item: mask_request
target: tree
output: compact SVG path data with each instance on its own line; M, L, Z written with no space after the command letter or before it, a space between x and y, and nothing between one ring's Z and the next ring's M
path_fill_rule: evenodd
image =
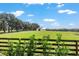
M13 14L9 14L4 13L0 14L0 21L2 21L3 25L2 23L3 26L2 27L5 32L5 25L4 27L5 23L6 22L7 22L8 28L7 26L8 32L12 32L13 29L16 29L16 24L18 26L16 23L20 21L20 20L16 18Z
M33 22L31 26L32 30L35 30L40 27L38 24L34 23Z
M6 21L3 20L2 23L2 28L5 34L6 30L7 24L6 26Z
M0 15L0 30L3 30L5 33L8 29L8 32L12 32L14 30L18 31L25 30L35 30L40 27L38 24L34 23L24 22L17 18L12 14L9 14L3 13L1 14Z
M15 24L14 23L15 26L14 27L16 31L24 30L23 29L23 22L20 20L16 18L16 21L14 22Z
M4 13L0 14L0 20L2 23L2 30L3 28L4 32L7 25L8 27L7 26L8 32L10 32L10 28L12 28L12 25L11 25L15 19L15 16L13 14L9 14ZM5 24L6 21L6 26L4 26Z
M27 22L23 22L23 28L24 32L26 30L31 30L31 23Z

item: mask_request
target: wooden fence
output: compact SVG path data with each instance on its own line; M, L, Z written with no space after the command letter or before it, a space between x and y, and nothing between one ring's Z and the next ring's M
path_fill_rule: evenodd
M79 40L62 40L60 41L65 43L64 46L67 46L70 51L68 54L69 55L74 56L72 55L77 56L79 55L79 53L78 55L79 49L78 48L79 44ZM0 51L2 52L3 51L7 51L9 46L8 45L8 40L12 41L13 42L18 42L16 41L20 39L18 38L0 38ZM49 43L50 42L52 47L49 47L50 50L52 50L52 52L47 52L51 54L56 54L55 49L57 46L56 42L55 44L56 40L57 39L49 39ZM34 52L38 54L41 53L42 55L43 51L42 53L42 47L40 47L41 44L38 43L37 45L40 45L36 47L38 48L35 49L38 49ZM22 38L21 41L22 39L22 43L21 43L22 45L24 41L28 41L27 42L31 39ZM41 39L34 39L37 41L41 41ZM61 43L60 46L63 46Z

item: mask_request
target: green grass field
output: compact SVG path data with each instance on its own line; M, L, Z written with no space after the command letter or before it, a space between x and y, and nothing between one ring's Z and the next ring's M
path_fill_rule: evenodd
M34 34L36 37L37 38L41 38L46 35L50 35L51 40L52 39L56 39L56 35L57 33L61 33L62 35L62 39L66 39L79 40L79 35L75 35L78 34L79 34L79 32L66 32L54 31L25 31L21 32L9 33L0 34L0 37L3 38L28 38Z
M51 40L52 39L56 39L57 36L56 35L57 33L61 33L62 35L62 39L65 40L69 40L67 39L72 40L79 40L79 35L75 35L78 34L79 34L79 32L67 32L53 31L22 31L22 32L8 33L0 34L0 38L30 38L30 36L35 35L35 38L41 38L46 35L50 35ZM8 47L4 47L4 46L8 46L8 44L6 43L0 43L0 45L3 47L0 47L0 49L4 49L4 50L8 49ZM66 44L76 44L73 42L63 42ZM75 49L75 46L66 46L71 49ZM0 39L0 42L8 42L8 40L6 40ZM9 40L13 42L18 42L18 40ZM42 51L42 49L38 49L35 51ZM75 51L71 51L68 53L75 53ZM56 46L52 46L50 47L56 48ZM4 52L5 54L5 51L2 51L2 54ZM55 42L49 42L52 43L57 43ZM24 42L24 40L20 41L23 42ZM37 52L36 55L38 55ZM54 51L53 49L52 51ZM27 40L27 42L28 42L28 41ZM79 43L78 42L78 44L79 44ZM38 48L38 45L37 46ZM41 54L40 55L41 57Z

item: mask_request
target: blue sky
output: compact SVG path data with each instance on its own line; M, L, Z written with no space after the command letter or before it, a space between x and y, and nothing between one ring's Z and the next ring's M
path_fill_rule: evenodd
M43 28L79 28L79 4L75 3L64 3L66 4L62 3L51 3L47 4L49 3L45 4L47 3L43 4L34 4L20 3L4 3L0 4L0 13L12 13L13 14L18 18L24 21L27 21L33 23L31 22L37 23Z

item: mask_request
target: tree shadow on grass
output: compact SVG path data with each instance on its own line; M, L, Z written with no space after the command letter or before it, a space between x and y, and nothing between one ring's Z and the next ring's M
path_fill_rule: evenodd
M12 33L21 32L23 31L13 31L11 32L0 32L0 34L5 34Z

